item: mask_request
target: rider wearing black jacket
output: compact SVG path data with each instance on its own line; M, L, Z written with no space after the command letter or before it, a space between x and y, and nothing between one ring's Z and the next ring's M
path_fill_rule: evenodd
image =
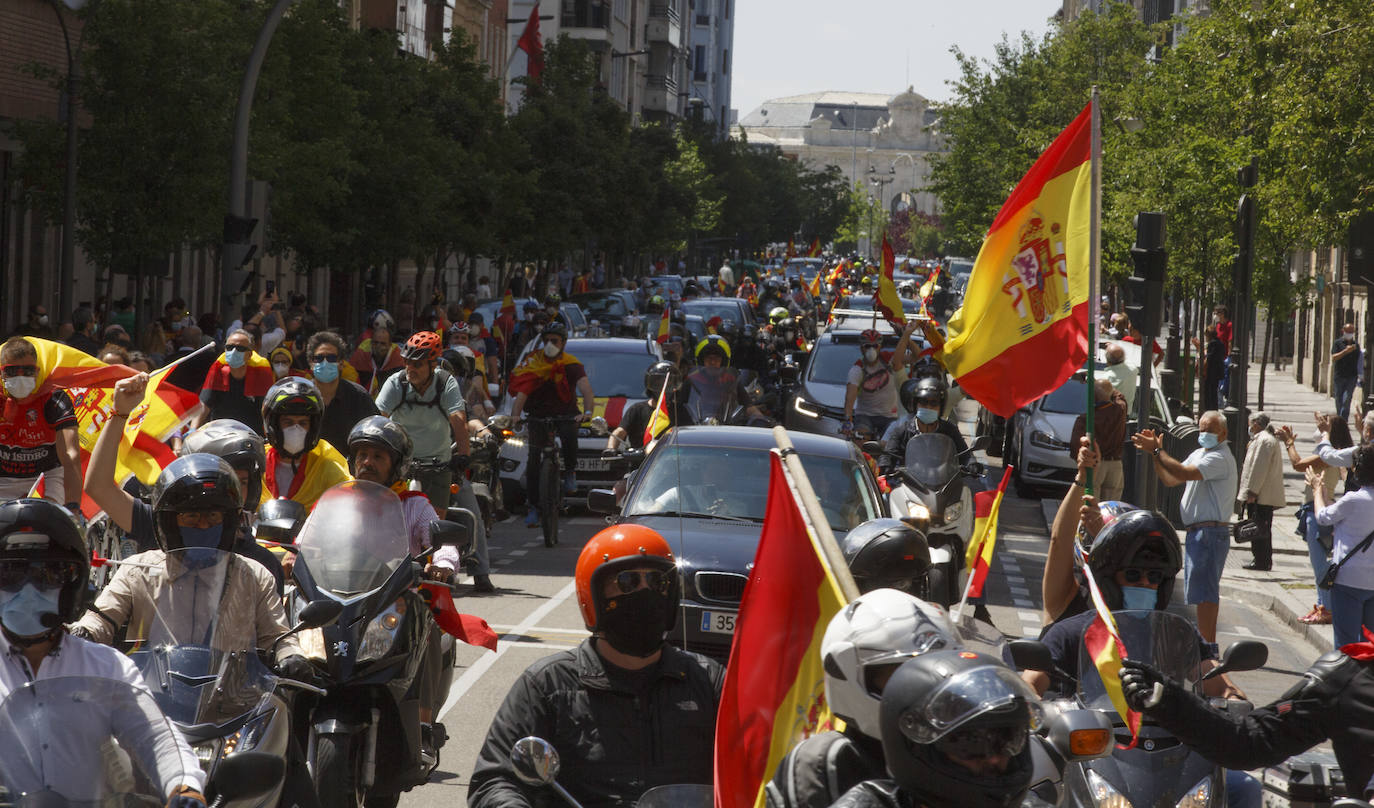
M906 420L893 425L883 437L885 452L885 465L901 465L907 443L918 434L936 433L948 436L954 443L956 452L961 454L967 451L967 444L956 424L939 416L944 407L947 389L942 377L927 376L906 381L899 390L899 397L903 406L910 414Z

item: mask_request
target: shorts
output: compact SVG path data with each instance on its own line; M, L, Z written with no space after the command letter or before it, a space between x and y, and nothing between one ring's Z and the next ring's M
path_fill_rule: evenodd
M1186 537L1184 559L1185 602L1190 605L1202 603L1220 603L1219 585L1231 541L1229 529L1226 525L1188 529Z

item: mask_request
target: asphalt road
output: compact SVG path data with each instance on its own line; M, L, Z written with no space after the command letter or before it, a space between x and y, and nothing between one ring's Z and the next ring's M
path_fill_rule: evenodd
M605 524L599 516L583 515L564 520L560 546L545 549L538 529L527 529L516 519L498 526L490 543L496 594L458 599L459 609L482 616L502 635L498 651L460 647L457 676L441 717L451 738L441 752L441 764L431 782L402 796L401 805L410 808L451 807L465 802L470 775L489 723L514 679L531 663L546 655L578 644L586 635L576 601L572 577L576 559L584 542ZM1046 510L1052 515L1055 502L1017 498L1010 490L1005 498L1000 519L1002 535L986 595L995 626L1005 635L1035 637L1039 632L1040 581L1047 541ZM1219 628L1221 647L1242 638L1263 640L1270 648L1269 662L1263 669L1234 675L1234 680L1256 704L1264 704L1280 695L1320 653L1268 614L1243 603L1228 601L1222 605ZM1000 466L989 464L989 477L1000 478ZM964 432L971 433L971 423L963 423Z

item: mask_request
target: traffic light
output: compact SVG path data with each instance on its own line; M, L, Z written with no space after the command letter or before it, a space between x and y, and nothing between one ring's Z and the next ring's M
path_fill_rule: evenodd
M1165 236L1165 214L1161 212L1140 212L1136 218L1137 239L1130 252L1135 266L1135 274L1126 279L1125 291L1126 303L1125 309L1132 323L1144 336L1158 337L1162 331L1164 308L1163 296L1166 261Z

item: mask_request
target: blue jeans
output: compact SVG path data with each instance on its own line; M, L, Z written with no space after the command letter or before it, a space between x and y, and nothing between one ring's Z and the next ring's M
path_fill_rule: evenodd
M1324 577L1329 566L1328 549L1318 540L1318 535L1321 529L1311 511L1312 503L1307 503L1303 507L1309 509L1307 513L1300 517L1304 531L1304 536L1309 552L1309 558L1313 569L1315 582L1320 582ZM1317 586L1316 591L1317 604L1330 610L1330 591Z
M1188 529L1186 535L1184 565L1185 599L1187 604L1194 605L1201 603L1220 603L1219 586L1231 540L1229 529L1223 525Z
M1332 393L1335 400L1336 409L1341 419L1348 420L1353 393L1357 382L1357 376L1343 377L1333 375L1332 384Z
M1262 801L1262 787L1259 781L1244 771L1236 770L1225 770L1225 776L1227 803L1228 808L1260 808Z
M1334 647L1338 649L1347 644L1363 641L1362 626L1370 626L1374 631L1374 590L1365 589L1343 585L1338 583L1330 591Z

